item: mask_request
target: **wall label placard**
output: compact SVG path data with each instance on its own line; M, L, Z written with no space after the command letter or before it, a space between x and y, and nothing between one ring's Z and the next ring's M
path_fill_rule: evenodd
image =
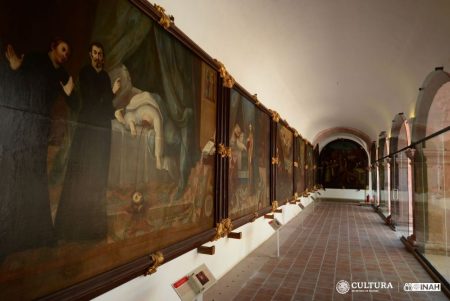
M200 295L214 284L216 280L214 276L204 263L194 270L176 281L172 285L173 289L174 289L182 301L192 301L196 296Z
M269 224L274 230L278 230L280 227L281 229L282 223L277 219L275 218L269 222Z

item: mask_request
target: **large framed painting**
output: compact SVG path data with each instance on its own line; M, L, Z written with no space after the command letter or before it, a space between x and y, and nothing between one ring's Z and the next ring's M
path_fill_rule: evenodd
M276 190L275 199L279 205L283 204L290 200L294 194L294 156L293 152L294 140L294 135L291 129L285 124L278 121L276 129L276 145L275 152L277 160L276 169L276 182L275 180Z
M94 295L143 272L143 267L152 261L148 255L162 250L163 255L180 253L189 249L182 243L213 230L215 201L215 144L217 109L218 69L210 57L202 57L199 50L177 36L178 29L167 30L153 20L160 17L156 9L145 1L129 2L125 0L97 0L85 1L68 0L64 1L29 2L26 6L16 1L1 1L0 12L0 165L3 176L0 187L0 300L34 299L44 296L58 296L54 293L114 271L114 284L83 285L84 297ZM255 145L262 145L260 134L264 129L255 126ZM258 171L260 155L255 149L255 167ZM243 118L245 122L259 122L257 112L252 120ZM70 295L75 299L80 287ZM132 262L140 262L141 266L132 266Z
M320 160L324 166L324 171L322 174L321 182L328 188L342 189L344 187L347 189L358 189L365 190L367 181L365 167L368 161L366 153L358 143L348 139L337 139L324 146L320 155Z
M295 154L294 152L295 159L295 163L294 167L295 173L295 192L297 192L300 196L305 190L305 140L300 136L296 137L295 138Z
M313 167L314 163L313 158L313 148L311 144L307 141L306 144L306 159L305 163L306 177L306 188L310 191L312 190L313 186L313 173L314 175Z
M319 176L319 157L320 153L319 150L319 146L320 145L316 144L313 149L313 180L312 178L313 183L312 184L314 189L317 189L317 184L319 184L319 180L318 182Z
M231 157L229 162L228 177L228 217L235 219L242 217L246 215L256 213L262 209L270 206L270 118L268 114L262 110L247 96L233 88L230 94L229 142L231 150Z

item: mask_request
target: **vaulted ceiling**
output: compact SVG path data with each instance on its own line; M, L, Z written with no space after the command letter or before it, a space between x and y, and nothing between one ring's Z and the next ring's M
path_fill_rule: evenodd
M383 129L389 132L394 115L403 111L407 117L413 116L418 90L427 75L438 66L444 66L445 70L450 70L450 1L446 0L191 0L157 0L157 4L163 6L167 13L175 16L175 24L206 52L224 63L231 75L252 94L257 92L259 100L269 108L274 109L306 138L311 141L322 132L335 128L350 128L362 132L374 140Z

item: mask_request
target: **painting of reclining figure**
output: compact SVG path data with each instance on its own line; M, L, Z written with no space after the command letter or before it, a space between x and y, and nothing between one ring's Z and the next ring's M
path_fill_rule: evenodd
M284 203L294 195L293 178L294 173L293 166L294 166L293 161L294 158L293 153L293 148L294 136L292 131L287 127L281 123L277 123L276 156L278 159L278 163L276 166L276 199L280 205Z
M255 212L270 205L269 193L270 173L269 167L270 157L270 120L268 115L259 109L248 99L234 89L231 90L230 111L230 137L229 144L231 148L231 156L229 168L229 215L232 219L241 217Z
M217 72L132 4L124 0L108 1L104 0L82 1L35 3L25 7L11 1L0 5L0 168L5 176L0 185L0 299L32 299L44 296L169 246L212 228L214 221L214 147L215 143Z

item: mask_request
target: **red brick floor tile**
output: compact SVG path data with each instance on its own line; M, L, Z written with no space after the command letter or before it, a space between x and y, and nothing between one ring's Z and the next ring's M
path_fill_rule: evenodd
M277 293L287 295L291 295L291 296L295 293L296 289L295 287L280 287L277 291Z
M277 293L272 299L272 301L287 301L291 300L292 295L288 294L281 294Z
M224 282L224 286L217 290L217 294L235 296L237 300L314 300L338 301L343 300L355 301L362 300L392 300L396 301L411 300L447 300L441 292L435 295L429 293L409 294L397 291L397 286L405 282L433 282L411 253L407 252L402 244L391 230L386 226L372 208L334 202L319 202L314 205L314 210L305 210L293 219L293 223L302 220L302 225L297 227L298 231L292 231L280 248L281 254L279 258L265 258L266 261L257 266L239 290L229 282ZM343 295L336 292L335 286L339 280L354 281L392 281L395 285L395 289L378 293L347 293ZM222 279L205 294L204 300L214 301L214 287L220 287ZM276 241L272 239L263 244L272 250ZM255 255L251 254L248 258L261 258L261 253ZM288 225L282 228L280 234L283 235L285 229L289 229ZM228 287L233 290L227 294L223 291Z
M247 296L243 296L239 295L237 296L232 300L235 301L250 301L254 298Z
M353 293L352 295L351 293L352 299L354 301L366 301L371 300L371 298L370 293Z
M314 293L315 289L314 285L313 287L298 287L297 289L297 293L304 294L310 294L312 295Z
M327 294L332 295L335 291L335 285L336 284L332 283L327 287L316 287L315 291L316 293Z
M251 300L265 301L269 301L271 300L273 295L268 295L263 293L259 293Z
M332 301L333 300L334 301L352 301L352 295L350 294L343 294L345 295L339 294L335 294L334 293ZM371 299L369 299L364 299L361 301L367 301Z
M292 300L295 301L309 301L313 300L313 295L303 294L298 294L294 295Z
M333 294L321 293L316 292L313 297L313 300L318 301L328 301L332 300L333 296Z
M409 301L411 300L408 294L404 293L406 294L391 294L391 297L393 301Z

